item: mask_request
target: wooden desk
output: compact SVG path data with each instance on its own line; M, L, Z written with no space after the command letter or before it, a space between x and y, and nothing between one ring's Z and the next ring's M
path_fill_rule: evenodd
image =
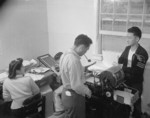
M49 85L49 83L51 83L54 77L54 75L53 77L54 73L50 71L49 71L45 73L43 79L39 81L36 82L37 84L40 88L41 94L45 96L46 97L45 108L45 118L46 118L52 115L54 111L53 108L53 92Z
M38 88L40 88L45 85L51 82L54 76L53 77L54 73L55 72L50 71L46 71L48 72L44 73L44 77L40 80L34 82L40 87Z

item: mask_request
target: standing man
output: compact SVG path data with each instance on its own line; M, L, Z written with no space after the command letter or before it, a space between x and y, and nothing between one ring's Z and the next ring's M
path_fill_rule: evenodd
M141 96L143 88L143 75L146 63L148 59L148 54L146 50L139 44L139 40L141 39L142 34L141 30L137 27L132 27L128 29L128 35L127 33L128 39L127 41L128 45L123 52L118 61L119 64L123 64L123 67L122 67L125 74L126 83L127 85L136 89L139 91L139 100L135 103L134 108L133 114L134 118L141 118Z
M74 42L74 46L62 55L60 62L60 70L63 86L64 88L62 94L62 101L65 108L65 118L85 118L85 96L90 97L91 97L91 92L88 87L84 85L85 81L84 73L84 69L80 61L80 57L84 55L90 47L91 43L92 45L92 40L87 36L83 34L77 36Z

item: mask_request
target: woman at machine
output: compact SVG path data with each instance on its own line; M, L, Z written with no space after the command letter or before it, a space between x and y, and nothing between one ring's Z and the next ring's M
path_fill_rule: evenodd
M17 60L13 60L9 65L9 67L8 78L4 81L3 88L3 97L5 101L12 101L11 106L12 116L14 116L18 118L22 118L24 117L23 110L23 101L28 98L34 95L35 95L40 92L39 88L35 83L32 78L31 78L28 76L24 76L25 72L25 68L22 63L23 63L23 59L19 58Z

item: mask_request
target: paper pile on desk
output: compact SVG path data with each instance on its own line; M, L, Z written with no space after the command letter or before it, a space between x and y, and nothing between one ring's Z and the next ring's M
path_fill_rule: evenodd
M89 67L88 66L88 70L93 71L100 71L100 72L105 70L109 68L110 67L108 67L101 62L102 63L96 63L96 64Z
M44 75L37 74L27 73L26 72L25 76L29 76L35 81L41 80L44 76Z
M93 83L94 85L94 82L99 82L99 79L98 78L90 77L87 79L86 78L86 82Z
M29 61L28 60L24 60L23 62L23 66L34 65L38 64L37 63L37 61L33 59Z
M31 73L35 73L33 72L38 73L44 73L48 71L49 69L50 71L50 68L44 67L38 67L31 69Z
M8 77L8 73L6 72L2 72L4 73L0 73L0 83L4 83L2 82Z

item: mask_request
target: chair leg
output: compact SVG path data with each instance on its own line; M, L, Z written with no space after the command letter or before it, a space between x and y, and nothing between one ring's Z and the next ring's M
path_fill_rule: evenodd
M45 104L46 98L47 97L43 96L42 101L42 117L45 118Z

